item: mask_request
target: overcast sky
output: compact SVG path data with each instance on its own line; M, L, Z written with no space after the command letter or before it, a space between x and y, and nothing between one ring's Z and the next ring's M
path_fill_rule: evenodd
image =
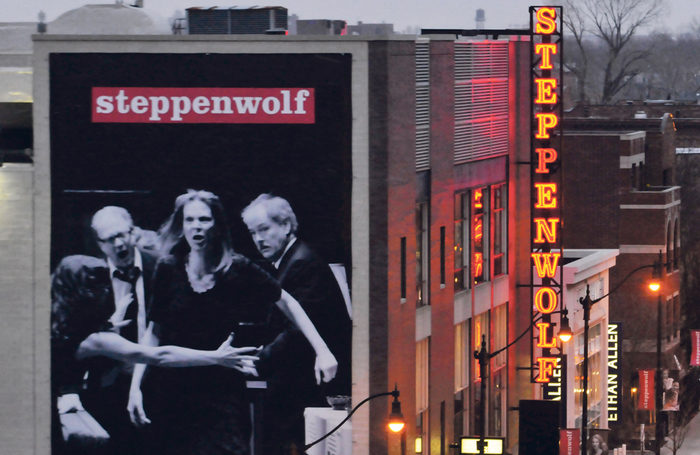
M528 0L321 0L283 0L276 3L271 2L260 6L277 5L287 7L290 14L297 14L300 19L342 19L353 25L358 21L394 23L396 32L403 30L408 26L419 26L425 28L475 28L476 9L485 9L486 28L526 27L528 20L528 6L545 4ZM107 0L0 0L0 22L35 22L39 11L43 10L50 22L65 12L88 3L115 3ZM692 18L700 19L700 0L667 0L668 11L659 22L659 27L669 32L687 31ZM155 10L166 18L174 15L175 11L194 6L235 6L237 0L227 3L220 3L215 0L144 0L146 8ZM253 2L239 4L239 6L253 6ZM123 0L128 4L134 0Z

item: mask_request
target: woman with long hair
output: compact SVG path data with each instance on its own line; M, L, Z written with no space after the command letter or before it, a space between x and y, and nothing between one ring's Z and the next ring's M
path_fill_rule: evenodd
M163 343L208 350L222 334L245 332L249 328L264 323L272 305L276 304L304 334L317 354L315 369L317 380L330 381L335 375L337 362L298 302L281 288L273 278L245 257L234 252L223 208L217 196L210 192L190 190L176 199L174 211L159 231L161 251L167 254L157 264L153 287L153 299L147 336L153 344ZM154 449L169 455L187 455L248 454L251 428L245 376L241 371L212 367L172 371L156 370L152 376L157 397L151 411ZM137 366L132 382L129 409L136 424L150 423L144 412L139 384L146 366Z
M598 434L593 434L590 440L589 455L608 455L608 448L602 437Z

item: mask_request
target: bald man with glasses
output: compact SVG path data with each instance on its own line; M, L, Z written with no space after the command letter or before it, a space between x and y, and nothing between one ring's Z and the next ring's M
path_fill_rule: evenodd
M102 284L111 291L107 301L113 312L109 320L113 331L132 342L144 344L151 290L151 280L158 257L153 252L138 247L138 229L133 224L132 217L125 208L108 205L94 214L91 225L95 240L109 268L109 281ZM142 447L142 435L131 422L127 408L133 365L122 363L103 356L90 359L86 381L81 386L79 396L83 406L104 428L110 434L108 453L112 455L130 455L139 454Z

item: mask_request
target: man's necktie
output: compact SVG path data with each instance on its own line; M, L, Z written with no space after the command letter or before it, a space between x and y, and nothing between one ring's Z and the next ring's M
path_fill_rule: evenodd
M131 285L131 291L133 299L127 308L124 316L124 320L132 320L128 325L121 328L120 331L121 336L133 342L138 342L138 321L137 323L139 303L138 302L138 296L136 290L136 284L141 274L141 270L137 267L133 267L126 272L118 269L114 271L114 277Z

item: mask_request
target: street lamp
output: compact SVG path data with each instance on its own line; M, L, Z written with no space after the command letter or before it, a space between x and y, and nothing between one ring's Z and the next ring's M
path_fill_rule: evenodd
M395 433L398 433L402 431L405 425L405 421L401 409L401 404L399 400L400 393L395 384L395 389L390 392L384 392L369 396L369 397L363 400L350 411L345 419L342 420L339 424L326 434L320 438L304 446L303 452L305 452L310 448L327 438L341 428L361 406L371 400L379 397L388 396L394 397L394 401L392 403L392 409L387 422L388 429Z
M657 330L656 353L657 358L656 373L656 407L655 418L656 422L655 429L655 451L656 455L660 455L664 437L662 428L660 422L661 411L663 400L662 391L663 389L661 367L662 322L662 298L660 290L663 273L663 267L662 252L659 250L659 260L653 264L652 282L649 286L652 291L657 292Z
M529 327L513 341L504 347L492 353L488 352L485 333L482 336L481 349L474 351L474 358L479 360L481 385L481 397L479 413L480 413L480 421L478 446L479 454L484 455L485 445L485 405L486 387L485 378L488 377L487 370L491 359L515 344L530 331L536 322L540 320L542 316L533 319ZM564 342L570 340L573 334L569 325L568 314L568 309L562 309L564 310L552 312L562 314L561 328L557 336Z
M584 342L583 365L582 417L581 428L582 441L581 448L581 454L586 455L588 415L587 416L588 402L588 348L589 332L590 310L593 305L600 301L619 289L625 281L638 271L648 268L652 268L652 279L649 284L649 288L656 293L660 288L660 282L662 278L662 269L663 263L661 250L659 253L659 260L650 265L644 265L633 270L612 290L603 296L596 299L591 299L590 295L589 284L586 288L586 296L579 299L584 311ZM656 417L656 455L660 455L661 441L663 435L658 421L660 416L659 411L661 404L661 387L659 383L661 375L660 369L661 349L661 296L659 292L658 300L657 317L657 366Z

